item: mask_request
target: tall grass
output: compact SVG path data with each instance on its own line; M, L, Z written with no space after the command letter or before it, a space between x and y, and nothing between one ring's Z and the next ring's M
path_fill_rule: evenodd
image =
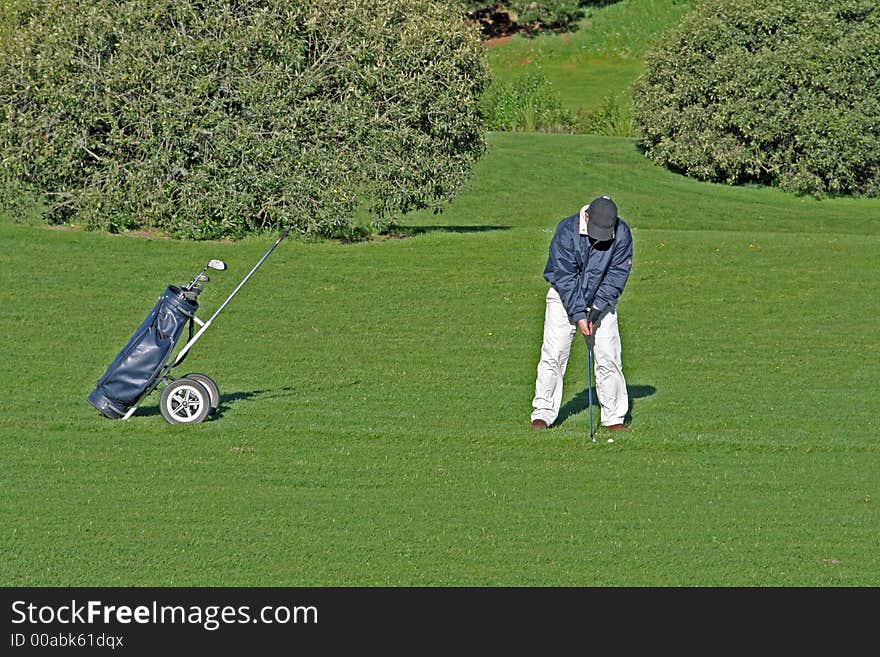
M572 132L575 124L575 115L563 107L558 94L549 81L540 71L530 71L510 82L496 81L486 92L481 100L480 105L489 129L528 132Z

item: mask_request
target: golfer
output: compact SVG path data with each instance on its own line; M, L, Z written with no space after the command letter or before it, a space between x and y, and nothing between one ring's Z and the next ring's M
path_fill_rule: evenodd
M600 423L606 430L627 431L630 427L623 422L629 408L628 394L622 366L621 347L616 304L626 285L632 266L633 243L630 228L618 215L618 208L609 196L601 196L582 208L579 212L560 221L551 242L544 277L550 284L546 299L543 340L537 373L531 418L531 429L547 429L558 418L562 397L563 379L575 334L579 330L588 339L593 336L596 391L600 408Z

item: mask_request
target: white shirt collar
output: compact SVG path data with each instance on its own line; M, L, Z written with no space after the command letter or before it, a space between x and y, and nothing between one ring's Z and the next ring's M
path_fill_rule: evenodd
M580 209L579 218L579 231L580 235L587 235L587 220L585 214L589 207L589 203Z

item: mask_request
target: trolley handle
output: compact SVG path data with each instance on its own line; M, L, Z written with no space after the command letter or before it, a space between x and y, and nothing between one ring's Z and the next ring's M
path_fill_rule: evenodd
M267 250L259 260L208 320L201 324L200 328L181 350L168 368L168 370L172 369L181 363L191 348L208 328L214 320L246 283L272 252L289 233L285 229L272 245Z

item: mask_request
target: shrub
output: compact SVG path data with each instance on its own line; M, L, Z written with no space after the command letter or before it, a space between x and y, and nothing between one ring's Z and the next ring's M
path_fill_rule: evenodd
M113 230L156 228L180 237L212 238L288 228L310 237L351 234L354 213L365 212L378 221L425 206L440 211L467 179L486 145L477 102L489 80L476 29L463 21L461 4L428 0L336 1L330 0L104 0L17 0L0 40L0 183L5 189L29 190L48 199L50 221Z
M700 3L647 57L646 70L634 86L634 115L647 156L656 162L696 178L731 183L758 182L809 194L880 195L880 9L875 0L721 0Z
M481 106L486 117L486 125L490 130L536 132L572 132L575 121L574 115L563 107L561 100L544 74L538 69L521 75L510 82L496 81L490 86L481 101Z

